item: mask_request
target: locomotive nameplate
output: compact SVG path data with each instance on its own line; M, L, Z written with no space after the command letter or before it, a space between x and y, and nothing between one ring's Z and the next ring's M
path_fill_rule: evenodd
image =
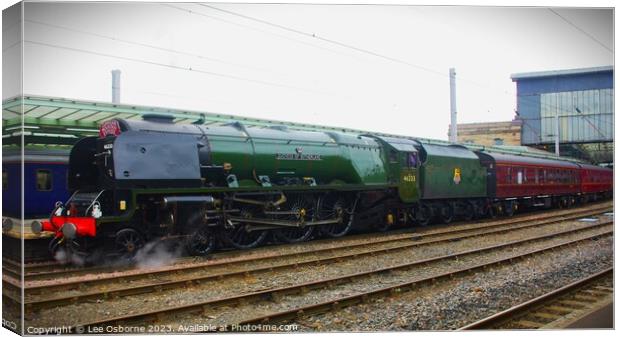
M317 161L322 160L321 155L317 154L313 154L293 153L276 153L276 160L308 160Z

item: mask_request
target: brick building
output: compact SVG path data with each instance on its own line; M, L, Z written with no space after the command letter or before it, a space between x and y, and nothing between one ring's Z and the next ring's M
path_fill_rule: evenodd
M512 120L514 121L500 122L466 123L457 125L458 132L457 141L460 143L468 143L489 146L500 145L521 146L521 120ZM450 131L448 131L448 136L450 136Z

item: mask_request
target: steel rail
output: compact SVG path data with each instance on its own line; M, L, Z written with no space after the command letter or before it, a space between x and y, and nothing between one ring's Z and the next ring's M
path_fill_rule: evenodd
M570 234L610 224L611 221L604 224L593 225L586 228L575 229L529 239L514 241L502 244L439 257L431 258L384 268L326 279L290 286L227 297L180 306L135 314L119 316L91 322L80 323L81 326L94 326L108 324L119 324L123 322L138 320L143 321L147 319L158 320L168 314L183 312L203 311L210 308L233 304L241 304L250 302L254 300L261 300L278 297L286 294L301 293L345 283L353 282L361 278L377 274L414 267L449 259L457 259L465 255L483 253L481 252L496 250L524 243L538 241L566 234ZM426 278L422 280L433 280L460 273L474 270L508 261L512 261L517 258L555 249L582 241L599 238L613 233L614 229L582 238L517 255L495 260L489 263L483 263L470 267ZM406 287L419 284L421 280L404 283L363 294L347 297L333 301L329 301L330 305L334 303L342 304L353 298L358 298L387 291L391 293L400 291ZM264 321L265 316L252 321ZM281 314L270 315L271 319ZM315 307L315 306L308 306L308 309ZM291 312L297 313L299 309ZM306 313L306 309L301 309Z
M289 258L298 258L319 253L334 253L338 250L346 250L399 242L408 242L412 239L418 240L445 235L450 235L513 225L525 222L525 226L507 228L496 232L505 232L527 227L534 227L599 214L600 211L609 210L609 206L593 210L585 210L559 215L544 217L530 224L531 219L522 219L505 222L494 222L471 228L448 228L428 233L415 234L408 233L369 242L361 242L341 245L341 246L321 248L298 252L292 252L281 254L273 254L266 256L247 256L239 259L201 262L188 266L180 265L173 265L167 268L158 270L146 270L124 276L124 280L131 280L148 276L167 274L181 271L188 272L216 266L247 263L262 260ZM83 279L58 283L57 287L71 287L88 285L111 281L122 277L117 275L103 275L99 274L95 280ZM119 272L108 268L102 267L95 270L88 270L89 274L97 271ZM440 240L419 242L414 245L419 245L435 243L447 240ZM473 233L475 234L448 239L460 239L488 233ZM42 276L34 274L26 277L27 282ZM27 291L36 291L37 288L41 289L44 287L26 286ZM68 277L61 272L51 275ZM119 271L132 270L130 269L122 269ZM50 274L43 275L49 278ZM77 276L84 273L80 272Z
M6 275L15 279L16 280L20 280L22 274L20 270L16 268L12 267L8 267L5 265L3 265L2 271L3 275Z
M606 277L613 277L613 267L611 267L571 283L560 288L552 291L492 315L475 322L469 324L458 329L459 330L489 329L494 328L498 328L507 323L517 320L530 312L545 306L545 305L555 301L564 296L578 291ZM576 310L568 310L568 312L572 312ZM534 329L534 326L529 327ZM540 324L542 327L544 324ZM565 315L560 315L560 317Z
M134 286L127 286L115 289L107 289L104 291L95 291L87 292L83 290L84 284L81 283L76 286L84 292L78 295L52 296L54 297L33 299L25 301L27 311L43 307L56 306L68 303L73 303L79 301L122 296L133 295L176 288L184 285L188 285L212 281L220 281L225 278L238 277L244 277L254 273L267 272L297 268L304 266L309 266L324 265L342 261L346 259L383 254L412 248L412 247L455 240L454 236L449 238L440 239L421 242L411 242L396 247L392 247L356 253L349 253L341 255L313 259L308 261L287 263L282 263L277 265L226 272L174 280L170 280ZM54 294L62 289L63 284L55 285L42 285L36 288L36 291ZM592 225L566 231L558 233L570 232L581 229L585 230L605 225L607 223L603 222ZM474 236L495 234L506 231L503 229L493 231L473 234L466 237Z
M2 259L2 266L3 270L10 269L16 273L21 274L22 266L24 270L34 269L41 268L42 269L61 265L60 263L54 260L50 260L39 262L33 262L23 263L20 261L16 261L10 258L4 257Z
M448 233L456 233L491 227L516 224L531 221L532 214L527 214L507 221L494 219L487 219L481 225L474 228L468 228L464 229L456 227L454 224L441 227L436 231L428 233L404 233L390 234L381 240L376 240L372 243L384 243L401 240L407 240L409 235L415 235L421 238L442 235ZM25 267L26 271L25 277L25 281L38 280L51 277L67 277L64 275L77 276L94 273L111 272L110 266L102 266L86 268L65 268L49 271L35 272L31 270L35 269L48 267L44 265L40 267L33 265L30 269L27 264ZM537 220L549 219L562 216L596 214L595 211L610 210L612 206L603 204L596 208L576 209L569 211L564 211L560 214L544 215ZM361 240L366 236L371 237L376 236L377 232L373 234L364 234L345 238L324 240L323 242L332 242ZM236 260L235 262L247 262L262 259L262 257L247 257ZM217 260L211 260L201 265L197 263L197 267L218 265ZM114 272L132 270L134 266L113 269ZM299 243L298 245L303 246L303 245L320 243L322 240ZM345 246L354 248L358 246L366 245L369 243L360 243ZM196 257L180 258L178 262L195 259ZM280 257L288 257L299 253L280 254ZM313 252L321 252L321 249L311 251ZM220 263L225 264L230 263L230 261ZM429 228L428 230L434 230L437 228ZM51 267L58 264L50 264ZM323 250L334 249L332 248L327 248Z

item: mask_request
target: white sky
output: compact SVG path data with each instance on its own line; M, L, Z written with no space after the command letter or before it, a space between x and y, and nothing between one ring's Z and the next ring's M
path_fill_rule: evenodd
M614 58L611 52L586 35L591 35L613 51L613 11L609 9L554 8L556 12L587 33L582 32L546 8L314 5L217 4L213 6L381 54L410 64L395 62L196 4L176 3L171 5L144 3L27 3L25 17L24 70L24 90L26 94L64 97L88 100L110 101L111 69L121 69L121 103L201 110L247 116L353 128L446 140L449 121L449 67L455 67L457 74L457 106L459 122L505 121L513 119L516 106L515 85L510 78L511 73L613 65ZM3 49L15 42L18 29L3 23ZM18 59L21 44L3 51L4 65ZM17 95L20 89L4 80L3 99ZM97 53L150 62L144 63L93 54ZM145 44L182 52L177 53L149 48ZM82 50L87 52L57 48L50 45ZM111 40L105 37L121 39L132 43ZM192 68L191 72L172 67Z

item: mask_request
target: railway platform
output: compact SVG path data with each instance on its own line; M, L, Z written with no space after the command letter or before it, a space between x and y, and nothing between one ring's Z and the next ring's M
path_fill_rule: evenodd
M31 232L30 223L35 220L44 220L42 219L21 219L9 217L2 217L3 229L2 233L3 251L3 256L16 261L22 261L22 256L21 252L22 246L22 238L24 241L24 252L23 261L30 262L48 260L52 258L48 251L48 245L53 233L42 232L38 234Z

